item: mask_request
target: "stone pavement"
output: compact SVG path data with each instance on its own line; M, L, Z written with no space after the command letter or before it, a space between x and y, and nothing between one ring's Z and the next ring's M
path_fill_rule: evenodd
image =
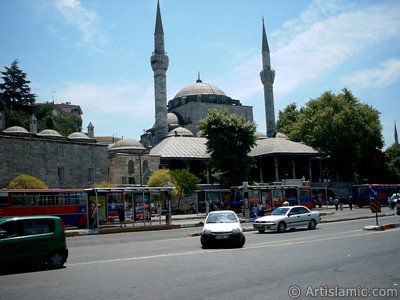
M176 229L181 228L198 227L202 227L206 214L187 214L185 215L173 215L170 224L166 224L165 216L153 216L151 221L133 223L132 221L127 222L126 227L120 227L119 223L115 223L106 225L101 225L99 229L76 229L70 228L66 230L66 234L68 237L80 235L108 234L113 233L127 232ZM315 210L320 211L321 217L321 223L337 222L360 219L375 218L375 213L372 213L369 208L354 208L351 211L346 204L342 212L341 210L336 211L333 206L324 206L321 208L315 208ZM365 230L383 230L396 227L400 227L400 215L399 217L399 222L392 224L388 224L377 226L373 225L364 227ZM242 227L244 231L253 231L252 219L247 219L241 218L241 214L237 215L243 220ZM382 217L395 215L395 210L392 210L387 207L382 207L381 213L378 213L379 221Z

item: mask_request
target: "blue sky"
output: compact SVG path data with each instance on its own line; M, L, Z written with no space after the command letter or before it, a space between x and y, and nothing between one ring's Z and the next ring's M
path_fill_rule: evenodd
M258 131L265 132L265 119L263 89L259 76L262 67L261 50L262 18L264 17L271 54L271 63L276 72L274 87L275 114L294 101L300 108L309 100L318 97L327 90L336 94L346 87L360 100L381 112L380 116L386 148L394 142L394 121L400 128L400 1L394 0L357 1L329 0L160 0L165 38L165 45L170 61L167 77L167 96L169 101L182 88L195 82L200 71L202 81L218 86L229 96L253 107L253 112ZM20 67L27 75L33 93L37 95L37 102L56 101L80 105L83 111L83 131L86 132L89 122L93 123L96 136L117 136L139 140L144 129L152 128L154 121L154 101L153 74L150 63L150 57L154 48L154 30L157 0L0 0L0 66L2 71L18 58Z

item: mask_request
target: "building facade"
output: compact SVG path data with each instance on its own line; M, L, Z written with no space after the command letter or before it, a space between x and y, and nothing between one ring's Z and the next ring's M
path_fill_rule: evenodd
M96 140L89 138L85 133L77 132L71 134L67 137L61 136L58 132L48 129L42 131L36 134L32 133L21 127L16 126L0 131L0 188L6 187L8 183L20 174L27 174L41 179L50 188L83 188L88 187L94 183L108 180L107 146L96 144Z

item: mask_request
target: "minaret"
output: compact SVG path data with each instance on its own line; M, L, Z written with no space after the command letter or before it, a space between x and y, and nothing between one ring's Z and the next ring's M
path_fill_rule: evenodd
M264 88L265 114L266 118L266 131L267 137L274 137L276 133L275 114L274 107L273 84L275 76L275 70L271 70L270 56L270 52L269 48L263 18L262 31L262 58L263 68L260 73L260 77Z
M398 135L396 126L396 122L394 120L394 134L395 144L398 145Z
M37 119L34 114L33 114L31 118L30 125L30 133L38 134L37 133Z
M154 74L155 107L155 130L154 145L158 144L168 133L167 110L166 74L169 63L169 59L165 52L164 43L164 35L161 16L159 2L158 0L157 5L157 10L154 40L155 49L151 57L151 64Z

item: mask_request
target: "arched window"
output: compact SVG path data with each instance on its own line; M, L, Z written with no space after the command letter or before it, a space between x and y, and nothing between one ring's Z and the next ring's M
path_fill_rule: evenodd
M135 173L134 168L134 164L133 160L129 160L128 165L128 174L132 174Z

